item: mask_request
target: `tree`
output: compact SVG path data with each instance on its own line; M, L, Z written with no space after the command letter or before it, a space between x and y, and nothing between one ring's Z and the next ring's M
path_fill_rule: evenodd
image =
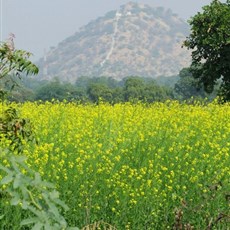
M194 78L190 69L191 68L184 68L180 71L179 76L180 78L176 84L175 83L174 90L177 95L178 95L179 99L186 100L191 98L192 97L199 97L203 98L207 96L203 88L200 88L199 85L198 79L194 79Z
M98 83L93 83L88 86L87 94L88 92L89 99L95 103L98 103L100 99L101 99L107 102L112 102L113 97L112 92L112 90L106 85Z
M146 82L143 94L143 98L146 102L151 103L157 101L164 101L168 99L172 99L173 97L173 90L166 86L160 86L155 80L151 80L151 81Z
M124 91L122 87L119 86L112 89L112 104L114 104L124 102Z
M36 94L35 98L36 100L51 101L52 99L56 99L60 101L65 100L63 99L68 99L68 85L64 84L60 84L62 83L58 80L60 79L53 79L55 80L48 83L47 84L42 86L36 90Z
M144 85L145 87L144 83L143 79L142 79L139 77L135 77L131 76L133 77L127 77L129 78L125 79L124 88L124 96L126 101L141 100L143 99Z
M35 90L35 100L50 101L53 99L55 99L61 101L65 100L70 101L79 101L84 102L87 100L87 96L86 93L83 88L78 88L74 86L70 83L61 83L58 78L56 78L52 81L47 83L36 89Z
M0 87L0 93L2 97L6 94L5 85L2 84L4 83L11 84L11 89L15 86L16 82L12 77L11 79L12 76L21 77L21 73L25 73L26 75L33 74L37 74L38 70L37 66L32 63L29 59L31 53L22 50L18 50L14 48L13 36L12 34L8 41L1 44L0 45L0 80L1 78Z
M198 12L189 22L191 26L191 33L184 43L184 44L188 49L192 49L192 59L191 70L194 77L198 79L200 84L204 86L205 91L209 93L213 91L215 85L218 79L222 79L222 86L221 84L222 91L226 100L230 100L230 0L228 0L224 3L217 0L213 0L211 4L203 7L203 12Z

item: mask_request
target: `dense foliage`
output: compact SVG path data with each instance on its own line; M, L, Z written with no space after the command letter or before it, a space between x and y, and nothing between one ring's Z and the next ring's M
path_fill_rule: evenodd
M8 98L11 101L23 102L24 101L37 101L35 100L48 101L57 100L62 101L89 102L98 103L99 99L112 104L123 102L132 102L141 101L150 103L158 101L165 101L169 99L186 100L190 99L192 97L197 99L206 98L211 100L216 96L218 88L216 88L212 94L205 93L203 89L199 89L198 84L198 80L195 81L189 68L181 69L179 76L163 77L156 79L133 76L125 78L121 81L118 81L112 78L104 77L98 77L90 78L85 76L81 77L74 83L61 82L58 78L48 81L44 80L40 81L32 78L23 79L23 85L14 89Z
M218 79L222 79L222 90L221 94L224 96L225 100L230 100L230 1L222 2L217 0L213 0L211 4L203 7L203 12L199 12L190 20L191 30L191 34L184 43L188 48L193 50L192 55L192 68L194 76L199 79L199 81L204 87L207 92L212 92L216 83Z
M200 87L199 80L195 78L194 78L192 69L190 68L184 68L180 71L179 75L179 79L175 84L174 88L175 98L179 100L188 100L193 97L193 98L200 99L209 98L209 100L213 100L217 95L219 89L219 85L216 85L216 86L213 92L209 94L205 92L204 87Z

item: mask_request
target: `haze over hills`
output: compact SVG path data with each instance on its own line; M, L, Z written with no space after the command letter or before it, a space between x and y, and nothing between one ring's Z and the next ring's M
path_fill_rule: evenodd
M129 2L131 3L123 5L117 10L109 12L104 16L92 21L82 28L72 36L59 43L59 45L49 50L45 57L38 62L40 69L40 75L41 79L50 79L57 77L64 81L69 81L74 82L78 77L83 76L97 77L102 76L112 77L118 80L128 76L139 76L155 78L161 76L171 76L177 74L184 67L189 66L190 60L190 53L185 49L180 48L183 41L189 33L189 25L186 23L170 10L161 7L153 8L147 5Z

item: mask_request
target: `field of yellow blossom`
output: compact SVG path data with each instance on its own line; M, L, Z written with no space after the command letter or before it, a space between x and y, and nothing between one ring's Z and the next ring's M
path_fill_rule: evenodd
M215 103L204 105L200 103L189 105L176 102L155 103L146 105L141 103L133 104L128 103L111 105L106 104L92 105L84 105L72 103L48 102L44 103L34 102L29 102L22 104L11 104L19 109L21 117L30 118L38 144L28 142L23 153L28 157L28 166L40 172L43 178L54 183L62 198L71 209L63 214L70 226L82 227L94 222L102 220L114 226L118 229L132 229L136 230L149 229L187 229L205 229L209 226L219 229L226 229L229 220L230 174L230 104L219 105ZM18 208L13 210L5 205L0 204L0 213L7 213L7 217L10 223L19 223L23 212Z

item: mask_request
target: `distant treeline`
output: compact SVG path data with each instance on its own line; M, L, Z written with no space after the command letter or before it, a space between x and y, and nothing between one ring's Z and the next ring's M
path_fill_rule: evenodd
M120 81L111 78L103 77L98 77L90 78L85 76L79 77L75 83L62 82L57 78L55 78L51 81L43 80L41 81L35 78L27 78L23 79L22 84L16 81L14 85L7 85L7 81L5 84L6 89L13 88L12 92L8 98L9 100L18 102L42 100L43 101L50 101L54 99L61 101L65 100L70 101L76 101L84 103L89 102L97 103L100 100L111 103L142 101L150 103L156 101L164 101L169 99L186 100L192 97L197 99L200 98L207 98L211 100L217 95L217 89L213 94L209 95L201 88L196 80L192 76L188 68L184 68L180 72L178 76L168 77L161 77L156 79L139 77L140 76L133 76L127 77Z

